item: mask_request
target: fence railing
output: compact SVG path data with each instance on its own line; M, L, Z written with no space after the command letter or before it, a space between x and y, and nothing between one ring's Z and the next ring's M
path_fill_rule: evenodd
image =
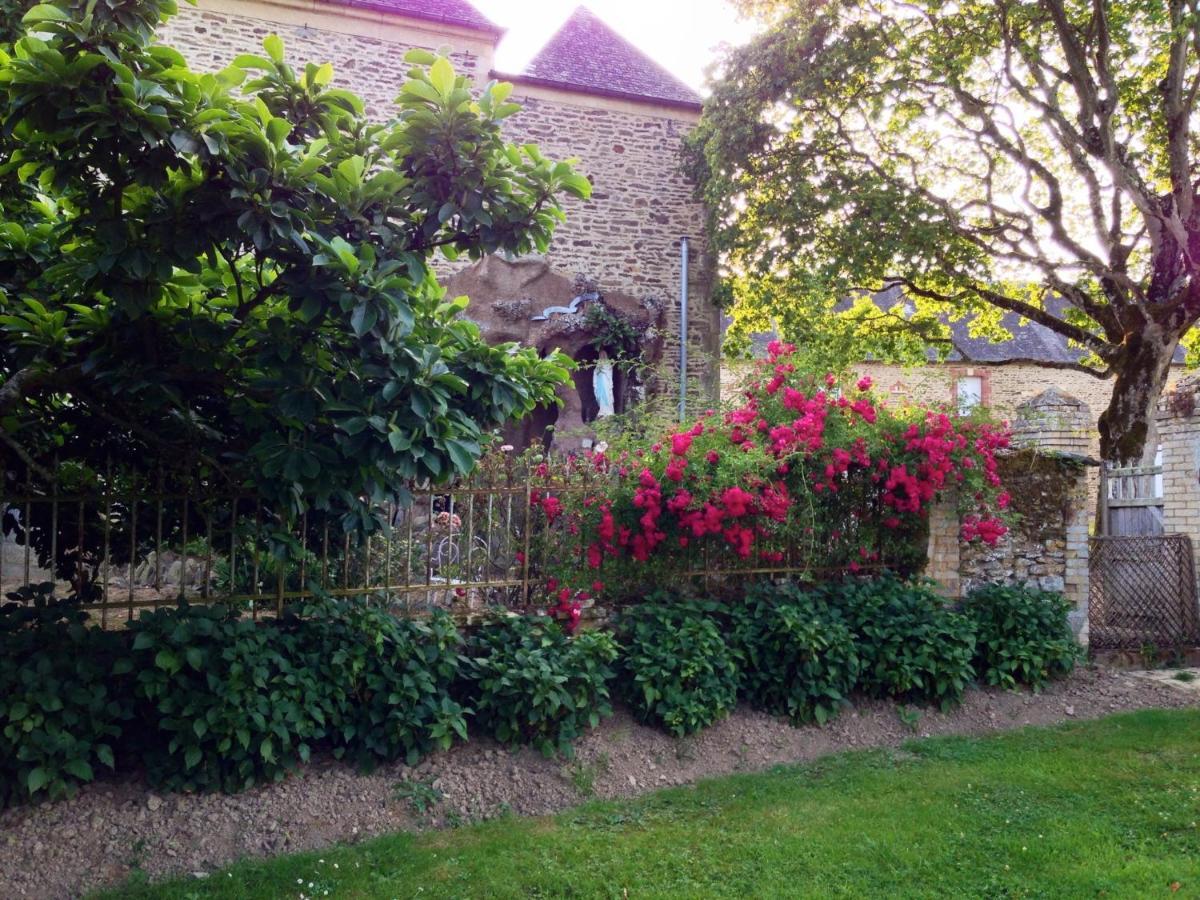
M49 479L5 468L0 484L0 589L5 595L32 583L53 582L59 595L74 594L104 627L118 627L144 609L188 603L225 602L239 605L251 616L280 611L289 603L317 596L369 596L408 616L441 607L468 621L493 608L522 609L545 602L545 580L568 563L586 558L585 536L550 528L532 498L538 492L603 491L603 485L553 483L523 457L490 457L472 477L447 485L407 486L405 503L398 496L373 506L378 529L366 538L344 528L338 518L313 510L288 527L258 495L221 490L209 483L190 484L165 474L131 479L108 471L81 478L69 466L55 466ZM709 588L719 579L824 573L807 554L781 546L778 561L743 560L714 546L701 547L674 576ZM626 565L622 560L605 560L604 567Z

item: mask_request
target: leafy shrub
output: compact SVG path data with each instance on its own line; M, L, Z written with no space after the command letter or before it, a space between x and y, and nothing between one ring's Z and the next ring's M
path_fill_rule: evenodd
M599 592L607 597L639 596L658 588L671 589L702 555L710 567L726 568L729 561L755 559L767 564L807 564L853 573L882 564L895 571L916 572L926 557L929 508L952 487L963 518L962 538L995 544L1008 530L1003 520L1010 499L998 478L996 453L1009 444L1007 432L984 421L929 411L899 410L880 403L868 377L850 385L806 370L794 347L773 341L742 396L742 404L719 415L711 409L689 427L677 427L646 446L638 435L614 441L603 453L547 460L539 466L539 489L530 496L538 512L538 559L554 559L555 588L549 588L550 599L568 603ZM565 551L583 544L584 553Z
M974 623L977 635L975 666L979 676L989 684L1012 687L1022 683L1039 690L1049 679L1069 674L1081 653L1066 618L1072 606L1061 594L1039 590L1025 585L1009 586L995 584L981 587L969 593L963 603L963 611Z
M383 609L356 602L332 601L306 606L302 617L290 611L285 615L284 627L296 632L303 664L317 681L319 709L336 756L348 755L364 766L404 756L410 764L434 747L449 748L455 734L466 739L465 709L450 696L459 671L461 638L452 619L440 610L428 621L401 620Z
M92 781L98 766L115 767L114 744L122 733L122 724L132 717L131 701L119 662L122 643L120 635L87 626L87 617L75 599L55 600L52 583L23 588L7 596L14 602L0 606L0 806L43 797L54 799L73 794L79 783Z
M744 602L733 607L733 636L743 670L742 691L754 706L769 712L786 715L795 720L825 722L837 712L856 682L861 662L851 632L815 594L787 584L756 587Z
M615 674L612 665L618 654L615 640L606 633L589 631L570 638L554 620L513 616L492 621L479 629L469 642L469 658L464 672L478 723L498 740L511 745L530 743L548 757L559 751L571 755L571 743L587 727L595 727L603 716L611 715L609 686Z
M712 616L712 605L695 602L667 602L632 606L623 613L619 625L623 655L621 666L623 676L618 683L623 696L640 719L660 724L677 736L693 733L723 717L735 706L739 681L739 670L733 651L729 648Z
M964 690L974 677L972 662L975 649L974 629L971 620L947 607L943 599L926 586L888 576L869 580L850 581L822 587L823 596L842 613L855 635L863 663L859 686L867 693L909 701L937 702L944 710L960 701Z
M182 606L145 613L129 627L133 633L132 658L140 716L147 725L144 756L150 781L172 790L212 789L241 790L261 780L278 780L300 760L308 761L312 743L324 735L327 684L322 684L316 671L305 666L296 632L280 628L274 620L256 622L239 616L238 611L227 606Z

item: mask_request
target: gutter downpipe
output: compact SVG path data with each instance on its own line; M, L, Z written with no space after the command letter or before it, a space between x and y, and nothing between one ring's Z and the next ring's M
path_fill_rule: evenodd
M679 373L680 384L679 407L679 422L685 421L686 415L688 326L688 277L689 247L688 238L685 236L680 238L680 273L681 277L680 296L680 350Z

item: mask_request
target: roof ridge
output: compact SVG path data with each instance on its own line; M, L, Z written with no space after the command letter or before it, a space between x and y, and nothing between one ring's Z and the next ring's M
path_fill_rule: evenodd
M582 4L576 7L554 34L516 77L547 85L554 85L601 94L660 101L700 109L702 98L680 79L620 34L589 8Z
M381 12L452 25L489 34L498 39L506 30L478 10L467 0L326 0L336 5L363 8Z

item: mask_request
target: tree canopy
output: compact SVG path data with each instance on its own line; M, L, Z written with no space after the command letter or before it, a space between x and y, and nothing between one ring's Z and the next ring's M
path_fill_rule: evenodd
M1197 136L1192 119L1200 84L1200 3L1192 0L746 0L744 6L769 22L761 36L726 55L691 149L691 166L710 208L711 230L734 283L735 334L770 325L799 340L824 331L847 353L907 361L924 360L927 347L952 351L947 320L970 315L973 333L1003 339L1006 313L1051 328L1079 352L1079 360L1057 364L1113 380L1112 402L1100 418L1103 456L1116 462L1139 458L1174 354L1200 315L1200 201L1197 197ZM892 285L902 287L907 303L884 310L866 298ZM849 298L860 298L840 319L829 315Z
M20 33L0 50L0 451L44 471L55 454L98 472L108 459L127 472L174 464L188 469L196 484L259 494L287 519L311 508L342 516L346 528L371 528L370 505L412 480L442 480L471 470L490 429L552 399L570 361L512 345L489 346L463 314L467 298L446 298L431 271L436 253L450 258L545 249L561 214L560 195L588 196L590 184L567 163L548 160L532 145L514 146L502 140L501 123L520 108L508 100L511 85L492 82L479 91L444 58L415 50L390 122L370 122L355 94L333 87L329 64L287 65L279 37L267 37L262 55L241 55L219 73L197 73L175 49L154 42L155 29L175 8L172 0L56 0L28 10Z

